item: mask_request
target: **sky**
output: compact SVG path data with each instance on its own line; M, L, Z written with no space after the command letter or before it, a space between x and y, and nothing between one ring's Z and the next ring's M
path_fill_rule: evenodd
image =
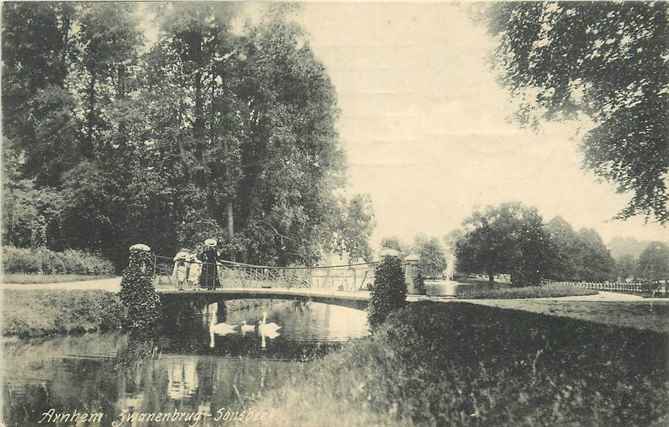
M669 230L657 224L644 224L643 217L619 222L611 218L625 206L629 196L616 194L614 185L599 181L592 173L581 168L583 156L579 148L583 132L589 126L586 122L547 123L537 132L521 128L508 120L515 109L508 93L498 85L487 61L494 43L482 25L472 21L463 6L453 3L306 3L299 18L309 34L312 49L325 66L336 88L341 114L337 128L347 157L349 193L368 193L372 199L376 216L375 245L382 237L395 236L409 243L418 232L439 237L456 228L476 208L508 201L519 201L538 208L546 220L559 214L576 228L594 227L607 242L615 236L627 236L645 240L669 240Z
M514 110L513 100L497 82L488 62L495 43L481 24L473 22L466 10L468 5L453 3L427 3L305 2L296 16L307 32L313 51L326 68L337 92L340 114L338 130L347 159L348 194L365 193L371 196L376 218L372 243L375 248L383 237L395 236L410 243L418 233L440 237L461 226L463 220L478 208L515 200L538 209L546 221L559 214L576 228L595 228L606 242L617 236L648 240L669 240L669 229L656 223L645 224L642 217L621 221L612 219L626 204L629 196L615 193L615 187L582 168L581 138L591 124L586 122L544 123L539 131L523 129L509 120ZM245 19L259 17L262 3L245 3ZM143 26L149 42L157 38L156 26L147 20ZM144 5L139 3L138 12L144 13Z

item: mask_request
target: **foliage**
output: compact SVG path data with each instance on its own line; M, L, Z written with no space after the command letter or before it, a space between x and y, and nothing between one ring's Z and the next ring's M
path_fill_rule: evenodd
M17 336L22 338L43 336L56 334L75 333L112 330L120 328L125 318L125 311L117 295L107 291L89 290L3 290L3 296L4 300L2 330L3 336ZM11 304L6 303L11 300Z
M217 237L227 258L267 264L315 263L325 242L337 240L336 247L354 257L366 257L373 218L369 201L360 195L338 206L333 192L343 184L343 158L335 127L337 110L335 90L322 64L315 58L308 39L285 6L266 6L257 22L236 28L240 7L230 3L173 3L150 6L160 33L155 43L143 44L134 3L23 4L14 3L3 9L3 110L6 116L3 145L6 177L3 198L9 209L3 219L3 236L16 246L41 245L46 221L46 247L59 249L72 248L99 251L120 267L125 263L126 249L133 241L145 240L159 253L174 253L179 246L192 246L204 238ZM333 238L333 224L343 226L343 235ZM46 207L37 200L48 200Z
M632 197L626 208L617 215L622 219L641 214L663 223L669 221L668 200L665 176L669 167L668 143L669 103L667 60L669 45L666 41L667 6L661 2L510 2L487 5L486 18L489 31L496 37L495 62L502 82L516 99L526 96L527 100L519 109L518 115L523 123L535 124L542 119L549 120L574 117L580 112L590 117L596 125L584 137L585 165L599 176L616 184L618 192L632 192Z
M615 260L615 270L617 278L623 280L636 277L638 269L638 259L632 255L628 254L621 256Z
M414 303L395 313L370 337L356 341L341 351L309 364L287 384L264 395L253 408L269 413L258 425L283 425L279 420L294 420L294 414L301 414L300 424L317 425L324 419L345 417L345 425L437 425L460 426L485 425L505 426L528 425L660 425L667 416L666 400L669 396L666 361L668 338L663 334L537 314L462 303Z
M75 250L68 250L61 252L52 251L45 248L31 249L18 248L10 246L3 246L2 251L3 273L56 274L104 275L113 275L115 266L109 261L91 253Z
M336 208L339 212L331 217L332 223L326 233L332 238L326 247L339 255L346 254L350 262L356 262L361 260L366 262L371 261L372 252L368 242L375 226L373 209L371 200L368 195L354 195L350 200L340 199L337 202Z
M418 269L423 276L430 277L441 277L447 266L447 260L442 246L438 238L434 237L428 237L424 235L419 235L415 238L413 251L419 256Z
M660 242L651 242L641 254L638 261L638 268L637 275L644 279L653 281L660 280L665 280L669 278L669 246Z
M119 294L122 303L127 309L127 321L125 326L132 331L154 331L160 316L160 298L154 287L152 282L153 274L153 257L149 251L137 250L131 249L128 267L124 270L121 285L121 290Z
M559 285L549 285L540 286L516 287L483 288L472 286L468 286L461 291L458 288L457 297L471 299L514 299L537 298L551 298L571 296L595 295L599 292L586 289L575 288Z
M548 270L553 250L548 236L543 229L542 218L535 208L528 208L519 203L506 203L496 207L489 207L482 211L477 211L463 222L467 230L465 235L457 244L456 253L459 271L467 273L482 273L488 275L490 283L494 282L494 275L501 273L510 273L513 284L530 285L538 285Z
M386 248L395 250L399 252L400 256L404 257L409 254L411 250L410 246L401 241L397 236L382 238L380 244L380 248Z
M569 223L560 217L554 217L544 228L549 235L556 255L551 264L548 277L557 280L595 281L603 281L613 279L615 275L615 262L607 249L598 233L593 229L585 229L575 232Z
M382 324L390 313L403 307L406 303L407 287L401 261L398 257L388 256L376 267L375 273L374 286L371 293L368 309L368 317L369 323L372 328L376 327Z

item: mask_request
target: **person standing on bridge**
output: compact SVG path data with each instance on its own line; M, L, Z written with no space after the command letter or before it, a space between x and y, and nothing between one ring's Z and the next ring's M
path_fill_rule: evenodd
M217 268L217 242L213 239L207 239L204 243L204 249L200 256L202 263L202 271L200 277L200 287L211 290L215 289L220 286Z

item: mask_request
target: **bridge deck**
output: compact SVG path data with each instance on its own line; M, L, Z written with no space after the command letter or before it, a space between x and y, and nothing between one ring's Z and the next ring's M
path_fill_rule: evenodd
M168 289L164 289L156 288L160 295L169 298L187 299L192 298L204 298L208 300L255 299L253 298L266 299L282 299L305 300L362 308L366 307L369 301L369 292L365 291L350 292L344 291L322 289L286 288L222 288L214 290L194 289L177 290L172 288Z

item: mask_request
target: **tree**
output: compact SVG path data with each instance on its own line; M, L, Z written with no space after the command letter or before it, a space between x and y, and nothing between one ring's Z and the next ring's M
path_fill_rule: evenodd
M621 280L625 280L636 276L638 268L638 260L633 255L627 254L628 255L623 255L616 259L615 260L616 272L617 278Z
M554 218L546 224L545 229L549 236L555 252L555 256L551 262L549 268L548 277L555 280L578 280L578 272L580 268L579 245L580 240L577 234L566 220L558 216Z
M656 241L649 244L639 257L638 266L638 276L646 280L654 281L661 280L665 280L669 278L669 246L661 242Z
M580 112L593 119L595 126L584 137L585 166L599 176L617 184L617 192L632 192L632 197L626 208L617 214L620 219L642 214L664 223L669 221L668 194L665 179L669 166L669 75L666 59L669 54L667 39L667 8L664 2L503 2L488 5L484 15L489 32L496 37L495 66L502 82L516 99L528 99L517 112L521 123L535 125L540 121L575 117Z
M400 255L402 257L409 255L411 248L395 236L390 237L382 238L380 244L380 248L386 248L396 250Z
M579 267L577 273L578 280L592 281L599 282L613 279L615 274L615 262L600 236L594 229L587 229L583 228L578 233L579 242L576 253L579 261Z
M374 214L371 200L368 195L355 195L349 200L343 199L339 199L336 206L332 209L338 210L336 214L332 216L332 223L326 231L326 235L324 239L329 242L326 247L339 255L347 254L349 261L363 260L367 262L371 260L371 249L369 245L369 240L374 228Z
M428 237L423 235L419 235L415 237L414 246L414 251L419 257L418 266L418 270L421 275L425 277L440 277L443 273L447 266L447 260L442 246L438 238L434 237Z
M483 273L488 275L489 281L493 284L495 274L510 273L513 282L529 285L537 285L546 274L549 260L552 255L548 236L544 231L541 217L535 208L528 208L519 203L504 203L497 207L489 207L482 211L477 211L463 222L466 232L465 236L457 243L456 252L459 271L467 273Z

